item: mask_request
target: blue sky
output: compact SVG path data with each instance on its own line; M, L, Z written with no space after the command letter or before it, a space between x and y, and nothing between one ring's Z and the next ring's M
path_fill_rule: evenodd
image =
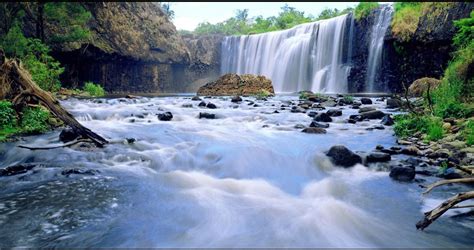
M177 29L194 30L198 23L206 21L213 23L221 22L235 15L235 9L249 9L249 17L261 15L264 17L277 16L285 2L200 2L170 2L170 7L175 13L175 18L173 21ZM306 13L316 16L327 7L330 8L334 8L343 9L347 7L355 7L359 2L288 2L288 5Z

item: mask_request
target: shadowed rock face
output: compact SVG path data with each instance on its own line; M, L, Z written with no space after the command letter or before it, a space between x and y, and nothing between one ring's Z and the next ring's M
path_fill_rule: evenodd
M204 86L200 87L197 93L199 95L255 95L264 91L274 95L274 91L271 80L270 80L264 76L259 76L247 74L242 75L232 74L225 74L217 80L213 82L208 83Z

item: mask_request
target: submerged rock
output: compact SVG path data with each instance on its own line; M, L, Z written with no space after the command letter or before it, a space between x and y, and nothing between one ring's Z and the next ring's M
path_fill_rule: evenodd
M59 138L61 142L66 143L74 140L78 138L80 135L73 130L72 128L68 127L64 129L63 129L59 135Z
M257 95L264 92L274 96L274 91L271 80L261 75L255 75L247 74L239 75L230 73L222 76L214 82L210 82L201 87L197 91L198 95Z
M360 100L362 104L368 105L366 104L372 104L372 100L369 98L361 98Z
M206 105L207 108L211 109L215 109L218 107L216 105L210 102Z
M330 116L334 117L338 116L342 116L342 110L332 109L330 110L329 110L325 113L328 114Z
M20 165L10 166L3 169L0 169L0 176L9 176L21 174L25 173L30 170L39 165L35 164L18 164Z
M314 121L321 122L332 122L332 119L328 114L324 113L320 113L318 114L314 117Z
M358 155L354 153L343 145L334 145L336 146L332 146L326 155L331 158L331 161L336 165L342 166L345 167L349 167L354 165L358 163L362 163L362 158Z
M203 118L208 119L215 119L215 114L207 113L203 112L202 114L200 111L199 115L199 119Z
M162 113L158 114L158 119L162 121L170 121L173 117L172 113L170 112L164 112L166 113Z
M374 111L371 111L360 113L361 119L380 119L384 117L385 115L386 114L381 111L377 110L372 110Z
M401 101L397 99L391 98L386 100L386 108L392 109L395 108L399 108L401 105Z
M387 114L382 118L381 123L382 124L388 126L390 126L394 124L394 120L392 118L389 114Z
M242 102L242 98L239 96L235 96L231 98L231 102L237 103L238 102Z
M309 126L309 127L322 128L328 128L329 126L329 124L322 124L315 121L312 121L310 125Z
M71 175L72 174L91 175L94 175L101 172L99 170L91 169L84 169L74 168L72 169L67 169L62 171L61 174L67 176Z
M191 100L194 101L201 101L202 99L198 96L193 96Z
M366 158L368 163L377 162L387 162L391 160L391 158L390 154L379 152L373 152L366 156L368 157Z
M393 179L399 181L410 181L414 179L415 177L415 169L407 166L396 166L391 169L389 176Z
M358 110L359 113L367 112L377 110L373 107L369 106L365 107L363 107Z
M316 134L325 134L327 132L324 128L316 127L307 127L309 128L305 128L301 131L305 133Z

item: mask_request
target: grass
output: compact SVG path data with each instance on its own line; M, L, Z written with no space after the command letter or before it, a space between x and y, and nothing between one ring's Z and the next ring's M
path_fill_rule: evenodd
M88 93L90 96L95 97L101 97L105 95L105 90L99 85L92 82L86 82L84 87L84 91Z
M429 118L427 124L426 122L427 129L426 127L427 133L427 137L425 138L429 141L436 141L442 139L444 135L443 123L442 120L436 117L432 117L430 120Z
M380 5L376 2L360 2L357 6L354 11L355 19L358 20L365 18L375 9Z
M422 116L419 116L411 114L403 114L399 115L395 115L394 118L395 123L393 128L395 133L398 137L405 138L411 136L418 131L424 133L426 132L426 117Z
M264 89L262 89L256 94L256 98L259 99L261 99L269 97L271 94L270 92Z
M468 120L465 125L463 132L466 142L467 145L470 146L474 145L474 120Z
M345 95L343 98L344 102L347 103L352 103L354 101L354 97L349 95Z

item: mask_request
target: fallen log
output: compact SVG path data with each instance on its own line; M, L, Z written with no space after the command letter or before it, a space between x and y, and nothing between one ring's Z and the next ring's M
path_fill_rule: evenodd
M12 103L16 105L23 101L27 97L32 97L42 104L45 107L54 115L61 120L84 138L92 140L98 147L102 147L109 142L99 135L82 125L67 111L61 107L58 100L54 98L51 94L43 90L35 84L27 70L23 69L20 63L16 60L9 59L5 58L3 51L0 50L0 83L1 87L4 91L8 91L10 96L14 96L12 99Z
M46 150L59 148L68 147L74 145L78 143L85 142L92 142L88 139L81 139L60 145L51 146L43 147L35 147L24 145L18 145L19 148L23 148L31 150Z
M438 218L448 210L451 208L456 208L455 205L461 202L466 200L473 199L474 197L474 191L469 191L471 192L459 193L451 197L439 205L439 206L432 210L425 213L425 217L421 220L416 223L416 228L422 230L427 227Z
M446 180L442 180L434 183L430 185L426 186L426 190L421 194L426 194L436 187L443 185L454 183L474 183L474 177L470 177L472 178L462 178Z

